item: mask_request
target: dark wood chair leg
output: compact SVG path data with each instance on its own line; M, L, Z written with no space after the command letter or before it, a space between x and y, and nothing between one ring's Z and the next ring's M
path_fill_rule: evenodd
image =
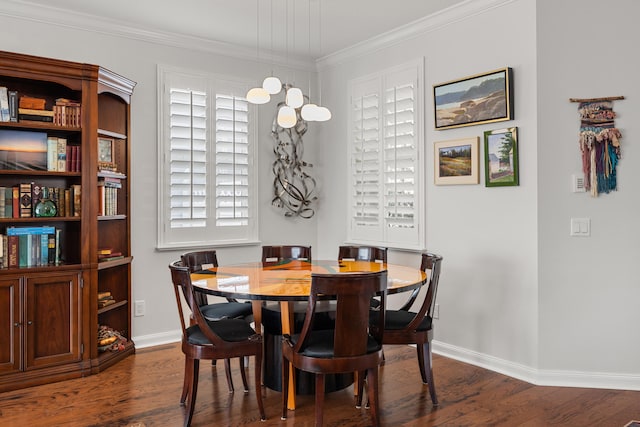
M241 375L244 388L244 392L246 395L249 391L249 389L248 384L246 376L245 365L244 360L245 362L245 357L243 356L239 358L239 362Z
M188 412L185 421L184 427L190 427L193 416L195 405L197 392L199 372L199 359L193 359L192 379L191 384L191 389L189 393L188 404Z
M290 363L287 359L283 357L282 362L282 412L281 419L283 420L287 419L287 409L289 386L289 379Z
M428 382L427 373L425 369L425 350L424 345L422 345L418 344L416 347L417 351L417 355L420 372L423 384L427 384Z
M368 405L370 408L372 421L372 425L376 427L380 426L379 406L378 395L378 368L376 367L368 370L367 382L368 398Z
M365 371L360 371L356 373L357 381L357 389L356 404L356 408L360 409L362 405L363 395L365 376Z
M438 402L436 394L432 366L432 358L431 347L429 341L423 345L424 363L423 368L425 371L428 382L429 390L432 402L434 406L438 406Z
M185 357L185 364L184 373L183 388L180 400L180 405L184 406L186 400L191 387L192 378L193 372L193 360L188 357Z
M231 373L230 359L226 359L224 360L225 368L225 372L228 386L229 390L229 394L234 392L234 387L232 378Z
M262 397L262 390L261 383L262 373L261 369L262 363L262 358L260 354L255 355L255 367L254 384L256 392L256 397L258 404L260 414L261 418L261 421L265 421L266 417Z
M324 404L325 384L325 374L316 374L315 379L315 427L322 427L323 423Z

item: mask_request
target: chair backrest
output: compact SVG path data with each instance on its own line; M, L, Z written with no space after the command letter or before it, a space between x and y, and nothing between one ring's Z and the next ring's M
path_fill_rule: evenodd
M200 251L189 252L182 255L181 256L182 265L188 268L190 272L194 272L218 266L217 255L216 250L206 250ZM207 296L202 293L196 293L195 300L198 306L202 307L208 303Z
M428 280L423 286L427 286L427 291L420 307L416 314L414 320L410 323L406 329L415 329L425 316L429 316L433 319L433 313L435 306L437 291L438 287L441 264L443 257L439 255L427 252L422 254L421 263L421 270L428 271ZM414 291L409 299L400 309L408 311L414 303L421 288L419 288Z
M188 267L182 265L182 261L177 261L169 265L170 270L183 333L183 340L187 340L187 326L185 320L186 309L183 306L183 301L180 297L181 292L187 305L191 312L193 323L199 326L201 331L213 346L223 348L227 346L227 343L211 330L202 314L198 304L194 304L196 292L194 290L190 275L191 273Z
M217 254L216 250L205 250L203 251L197 251L185 253L181 257L182 262L184 266L188 267L191 272L199 271L205 269L218 266Z
M355 260L387 263L387 253L388 251L386 247L360 246L340 246L339 249L338 260Z
M387 293L387 270L372 273L324 274L312 274L312 280L309 301L302 330L294 351L304 350L308 338L311 331L316 310L319 300L331 297L337 301L335 316L334 343L334 357L347 357L363 355L367 353L368 334L372 336L381 346L383 337L386 299ZM370 306L370 299L376 295L381 295L381 308L377 325L369 326Z
M295 259L296 260L302 260L311 261L311 246L287 245L281 245L277 246L262 246L262 262L277 262Z

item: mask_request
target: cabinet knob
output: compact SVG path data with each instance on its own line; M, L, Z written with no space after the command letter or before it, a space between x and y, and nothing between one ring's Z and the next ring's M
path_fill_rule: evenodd
M14 327L19 327L21 324L19 322L15 322L14 325Z
M33 323L33 321L29 321L28 320L27 325L32 325Z

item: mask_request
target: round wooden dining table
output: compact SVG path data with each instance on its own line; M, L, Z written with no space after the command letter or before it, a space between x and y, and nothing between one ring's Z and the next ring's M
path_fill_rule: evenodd
M212 295L252 301L256 331L261 333L261 301L280 301L281 310L282 334L290 334L293 321L293 302L306 300L309 296L313 273L330 274L347 274L361 272L374 272L386 270L388 279L387 294L410 291L419 287L427 280L427 273L417 268L387 263L347 260L288 260L283 262L254 262L214 267L192 273L192 282L196 290ZM295 409L295 386L293 368L289 378L290 390L288 404L289 409Z

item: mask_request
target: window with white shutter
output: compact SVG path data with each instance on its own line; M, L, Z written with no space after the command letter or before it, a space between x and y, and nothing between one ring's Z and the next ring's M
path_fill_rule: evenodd
M159 91L158 95L159 103L159 198L158 248L187 248L216 245L230 245L255 242L257 238L257 213L255 199L255 175L251 172L255 146L251 123L252 109L244 97L251 83L227 78L160 67L158 71Z
M394 68L350 82L350 120L349 143L351 190L348 195L350 212L349 242L409 249L423 249L425 240L424 234L424 189L423 84L423 68L421 60L414 63Z

